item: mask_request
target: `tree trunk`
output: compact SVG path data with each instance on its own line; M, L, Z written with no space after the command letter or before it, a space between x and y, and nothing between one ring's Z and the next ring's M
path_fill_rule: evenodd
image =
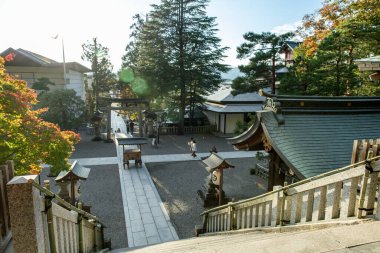
M178 21L178 25L179 47L179 68L180 74L180 99L179 118L178 135L183 135L184 133L184 121L186 102L186 82L185 78L184 59L184 48L183 27L183 0L179 1Z
M275 61L276 54L274 53L272 57L272 94L276 94L276 75L275 71L276 69L276 65L275 67L276 59Z

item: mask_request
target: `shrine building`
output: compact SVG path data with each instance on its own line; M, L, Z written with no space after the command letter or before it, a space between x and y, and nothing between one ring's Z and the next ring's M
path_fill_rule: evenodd
M353 140L376 139L380 137L380 97L333 97L272 95L261 91L262 96L267 96L261 111L257 111L257 121L244 133L228 140L237 150L266 150L269 154L268 183L268 190L272 190L274 185L284 185L284 182L290 183L317 175L351 164L352 160Z

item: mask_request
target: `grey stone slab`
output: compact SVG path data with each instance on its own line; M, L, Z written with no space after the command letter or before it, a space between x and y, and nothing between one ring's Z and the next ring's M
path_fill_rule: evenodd
M168 227L168 224L165 218L163 217L165 216L160 216L158 217L154 217L155 223L158 229L159 228L163 228Z
M147 245L148 244L146 236L144 232L135 232L137 233L133 233L133 241L134 247L143 246Z
M154 223L150 224L144 224L145 233L146 237L159 236L157 228Z
M139 205L138 205L137 201L132 201L128 203L128 209L133 210L138 210L139 209Z
M144 231L144 227L143 223L141 219L137 220L132 220L131 223L131 228L133 233L137 232L141 232Z
M158 236L153 236L151 237L147 237L148 243L149 245L154 244L162 243L161 242L160 237Z
M152 191L147 191L146 190L145 195L148 199L156 199L157 198L154 192Z
M152 214L154 217L163 216L163 213L160 206L153 206L155 207L151 207L152 213Z
M129 211L130 215L129 214L130 218L131 221L136 220L141 220L141 216L139 210L135 209L137 210L131 210Z
M130 194L127 193L126 195L127 201L136 201L137 199L137 197L135 193L133 192L128 193Z
M159 203L156 198L148 198L148 203L151 208L155 207L159 207Z
M139 204L139 209L141 214L144 213L151 213L151 210L148 204Z
M147 198L144 196L138 196L137 198L137 202L140 204L148 204Z
M174 240L173 236L170 229L168 227L166 228L159 228L158 231L161 241L166 242Z
M149 224L154 223L154 219L151 213L150 212L148 213L141 213L141 217L142 217L143 224Z
M145 193L143 189L136 189L136 193L135 191L136 195L137 196L145 196Z

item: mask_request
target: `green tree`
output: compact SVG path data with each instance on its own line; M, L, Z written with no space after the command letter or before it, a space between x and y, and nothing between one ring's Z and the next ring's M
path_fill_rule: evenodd
M47 121L57 124L62 129L66 129L66 130L78 128L83 121L84 117L84 103L82 99L78 96L77 96L75 91L71 89L67 90L58 90L51 92L41 94L38 98L40 102L37 104L37 108L48 108L48 110L41 114L42 118Z
M242 77L238 77L233 81L232 86L233 90L232 94L236 95L237 94L257 91L261 88L271 86L272 92L274 95L276 89L275 85L276 81L276 70L281 67L280 54L280 50L287 40L288 40L295 35L292 33L286 33L281 35L265 32L261 34L250 32L243 35L244 39L248 42L244 43L237 48L238 58L242 59L250 57L248 64L239 66L240 71L246 75Z
M37 81L32 84L32 88L36 90L50 91L49 85L54 85L56 84L49 79L50 78L43 77L42 78L38 78Z
M198 103L204 94L214 91L222 81L220 73L228 70L227 66L220 63L227 48L220 46L220 40L216 35L216 26L215 17L207 17L206 8L210 0L162 0L159 5L152 5L153 10L149 13L147 21L137 16L132 35L133 42L128 45L126 54L124 58L124 67L131 67L134 71L135 75L143 78L148 88L146 89L151 98L159 96L167 98L167 104L172 104L179 109L179 134L183 134L185 110L187 106L194 108L194 104Z
M304 36L304 41L303 45L295 50L295 64L290 70L289 74L281 81L281 87L282 91L288 94L329 95L348 95L352 94L369 95L377 94L378 89L363 76L358 70L354 62L355 59L367 57L374 54L376 55L380 53L380 20L379 1L353 0L346 0L342 1L332 0L326 0L320 10L314 15L305 15L303 25L298 32ZM299 92L294 89L298 86L302 88Z
M94 103L94 108L89 109L91 114L99 109L99 95L101 92L106 93L110 91L116 84L116 78L112 71L113 67L109 59L108 48L103 46L99 42L98 44L97 38L93 38L92 41L87 41L87 43L83 44L82 47L83 50L82 59L91 62L91 66L93 73L92 91L92 95Z
M73 145L79 141L79 135L69 131L61 131L58 126L52 123L44 121L40 116L43 110L34 110L33 107L37 102L35 91L27 87L24 81L15 79L4 72L4 61L0 56L0 161L1 165L7 160L13 160L15 164L16 175L31 174L39 174L42 162L52 166L52 173L56 173L60 171L69 169L68 159L73 151Z

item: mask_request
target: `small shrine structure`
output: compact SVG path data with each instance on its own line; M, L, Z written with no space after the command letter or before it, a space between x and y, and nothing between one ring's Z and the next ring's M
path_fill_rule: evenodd
M87 179L91 169L89 168L83 167L75 160L68 171L61 171L56 178L55 181L60 187L60 191L58 195L65 200L75 206L76 201L79 197L80 193L80 184L79 180L85 180Z
M206 166L206 170L210 173L210 180L208 185L208 189L204 201L204 207L216 206L226 204L228 201L223 190L223 170L226 169L235 167L222 158L213 152L211 155L202 161Z
M380 97L361 97L347 96L343 97L299 96L289 96L268 94L262 91L259 93L267 98L261 110L256 113L257 120L247 131L236 137L228 139L234 148L240 150L266 150L269 154L268 183L268 191L272 190L274 185L282 185L286 182L290 183L324 173L337 168L350 164L354 140L380 138Z

